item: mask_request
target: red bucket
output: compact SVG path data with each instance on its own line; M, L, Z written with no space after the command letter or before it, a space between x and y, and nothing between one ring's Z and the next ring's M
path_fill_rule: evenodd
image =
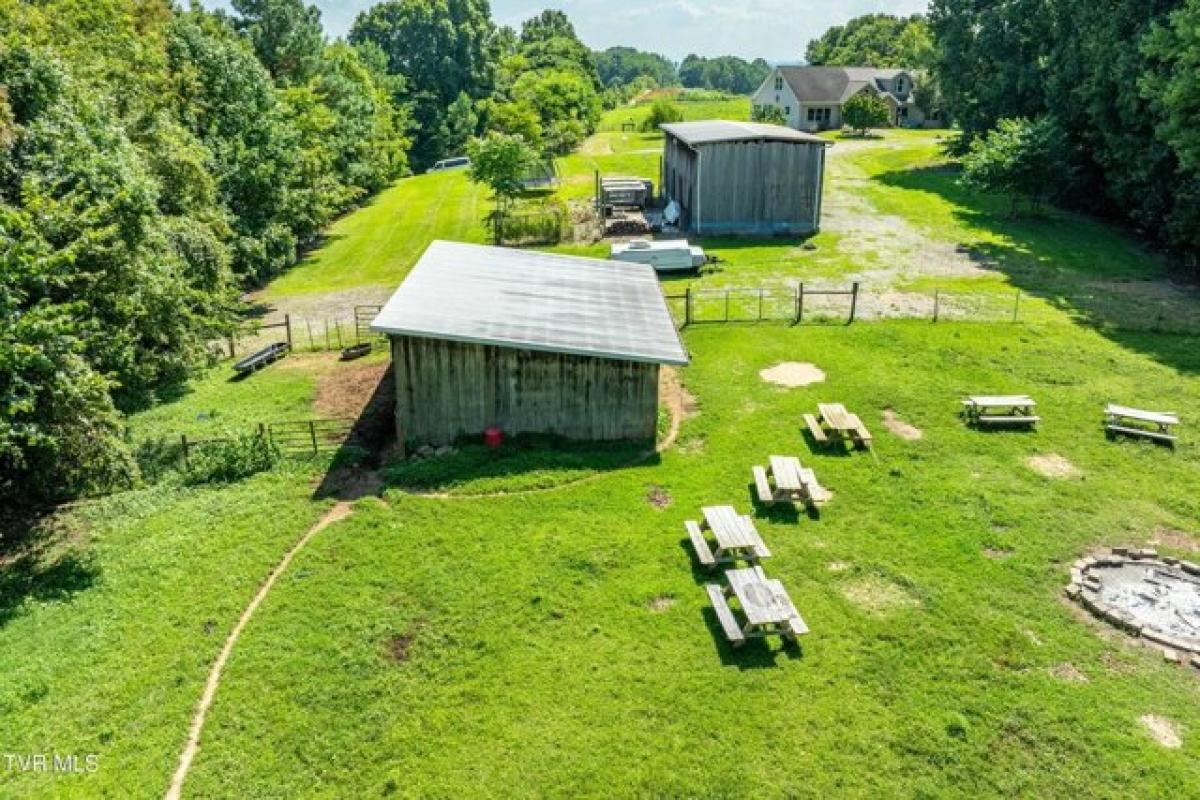
M493 426L486 429L483 435L485 446L492 448L496 448L502 445L504 438L504 434L501 428Z

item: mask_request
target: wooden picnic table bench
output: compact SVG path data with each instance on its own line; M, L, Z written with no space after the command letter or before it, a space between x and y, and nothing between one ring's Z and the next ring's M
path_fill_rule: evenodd
M1174 446L1177 436L1172 433L1171 427L1179 424L1178 415L1173 412L1162 412L1145 410L1113 404L1108 404L1105 409L1106 421L1105 428L1109 435L1119 434L1147 438Z
M715 506L702 508L704 519L703 525L689 519L684 524L700 564L711 569L720 563L726 563L742 560L753 562L770 557L771 553L756 530L750 517L738 514L732 506ZM716 540L716 549L712 548L704 535L704 529L711 530Z
M818 405L819 419L811 414L804 414L804 423L817 443L826 444L832 440L841 441L851 441L858 447L869 447L872 441L872 435L858 416L848 411L842 403L823 403Z
M1027 395L985 395L967 397L962 403L968 422L977 425L1014 425L1035 426L1041 418L1032 412L1037 402Z
M728 594L715 584L706 585L706 589L727 639L736 647L744 643L747 638L759 638L772 635L780 635L793 641L799 636L808 633L809 629L792 602L781 582L767 578L761 567L752 567L726 571L729 587ZM728 596L736 597L745 621L741 626L728 602Z
M769 472L761 466L752 466L752 473L755 483L757 497L762 504L771 505L781 502L801 502L809 506L828 501L831 494L818 483L813 469L803 467L797 457L772 455L769 459Z

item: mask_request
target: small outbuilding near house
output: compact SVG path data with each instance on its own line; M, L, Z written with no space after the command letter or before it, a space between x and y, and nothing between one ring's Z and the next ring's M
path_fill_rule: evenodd
M397 393L396 422L399 441L441 445L497 426L510 435L526 433L553 434L576 440L652 440L656 433L660 364L681 365L689 361L651 266L435 240L370 326L390 339Z
M759 123L712 120L661 125L665 135L662 183L663 194L680 205L682 229L700 234L782 235L804 235L819 231L826 147L832 143L813 135L781 126Z

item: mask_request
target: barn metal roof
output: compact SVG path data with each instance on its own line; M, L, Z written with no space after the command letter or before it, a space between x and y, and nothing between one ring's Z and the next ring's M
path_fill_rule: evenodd
M762 141L795 142L813 144L828 145L832 143L817 136L782 126L763 123L730 121L724 120L707 120L664 124L659 127L689 145L745 141Z
M371 330L383 333L642 362L683 365L689 362L652 267L645 265L435 240L371 324Z

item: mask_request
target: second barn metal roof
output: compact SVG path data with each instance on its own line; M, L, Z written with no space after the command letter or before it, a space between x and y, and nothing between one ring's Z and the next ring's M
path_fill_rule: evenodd
M643 362L683 365L689 362L652 267L645 265L435 240L371 324L373 332Z
M790 128L771 124L750 122L739 122L724 120L706 120L664 124L659 127L689 145L698 145L723 142L752 141L770 141L806 143L827 146L831 144L828 140Z

